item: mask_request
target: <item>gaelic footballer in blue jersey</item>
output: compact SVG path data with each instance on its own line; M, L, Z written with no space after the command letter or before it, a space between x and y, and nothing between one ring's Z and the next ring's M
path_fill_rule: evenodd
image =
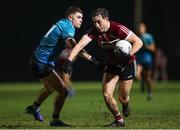
M139 36L143 42L144 43L142 48L137 54L138 71L137 75L137 79L141 81L141 85L140 87L142 92L143 92L145 91L145 87L147 87L147 91L148 95L147 98L149 101L152 97L153 81L152 72L154 59L153 55L154 56L156 49L156 48L153 36L149 33L145 32L147 31L147 27L146 27L145 23L141 22L138 25L138 30Z
M75 32L75 28L80 28L83 20L83 13L81 9L75 6L73 6L68 8L65 14L65 18L62 19L55 23L44 36L34 51L32 57L30 61L30 67L34 76L38 79L44 84L44 88L41 89L38 94L35 100L34 99L34 103L26 108L27 113L32 114L36 120L43 121L43 117L40 113L39 108L40 106L50 94L57 90L58 94L55 99L53 112L52 115L53 120L50 123L51 126L68 126L67 124L63 123L60 119L60 112L63 106L68 93L70 93L70 88L66 81L63 81L62 77L58 74L54 68L55 66L55 62L60 53L68 46L71 47L75 46L76 42L74 38ZM92 56L91 56L83 50L81 52L81 56L88 60L91 60ZM97 61L96 59L94 63L101 63Z

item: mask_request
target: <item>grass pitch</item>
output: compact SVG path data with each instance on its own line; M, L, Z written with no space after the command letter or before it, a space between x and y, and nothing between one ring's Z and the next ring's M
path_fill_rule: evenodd
M180 82L165 82L157 83L154 89L153 98L151 101L147 101L147 93L141 93L139 87L139 82L134 82L132 90L130 96L130 103L132 111L130 116L125 119L127 125L123 128L132 129L180 129ZM10 129L18 128L31 129L52 129L52 127L49 127L49 121L51 120L51 116L53 103L53 99L56 93L52 94L41 106L41 113L44 117L45 121L41 122L35 121L31 115L25 113L25 108L32 103L39 89L44 86L38 82L36 83L0 83L0 129ZM74 126L67 129L110 129L103 126L110 123L114 120L111 114L108 110L104 102L102 95L101 86L101 82L75 82L74 87L76 91L76 95L73 97L68 97L63 108L61 115L63 121L70 124ZM119 107L121 111L121 106L119 103ZM117 99L117 93L115 93L116 97Z

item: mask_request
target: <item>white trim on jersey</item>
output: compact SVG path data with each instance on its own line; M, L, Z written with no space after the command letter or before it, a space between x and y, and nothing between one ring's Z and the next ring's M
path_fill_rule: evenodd
M130 31L125 39L126 40L130 35L135 34L131 31Z
M115 39L111 41L105 42L107 41L102 41L101 44L103 45L107 43L110 44L115 44L118 40L119 42L120 38L116 38L118 39Z
M130 31L130 30L123 26L121 26L121 30L125 32L127 35Z
M112 43L116 42L120 40L120 38L107 42L111 44Z
M56 25L53 25L45 35L44 37L47 38L50 33L55 29Z

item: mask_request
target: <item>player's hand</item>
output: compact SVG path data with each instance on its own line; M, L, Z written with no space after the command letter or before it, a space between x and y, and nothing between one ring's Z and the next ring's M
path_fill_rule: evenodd
M68 87L70 88L67 88L69 98L70 97L75 96L75 92L76 93L74 88L72 87Z
M65 63L63 65L63 71L67 74L71 76L73 71L72 61L71 61L67 59Z
M96 68L99 70L104 70L105 65L102 61L102 60L99 59L92 56L90 59L90 63L91 61L94 65L95 63Z
M70 97L75 96L75 90L72 86L71 77L69 74L63 72L62 74L62 78L66 85L66 88L68 92L68 96Z

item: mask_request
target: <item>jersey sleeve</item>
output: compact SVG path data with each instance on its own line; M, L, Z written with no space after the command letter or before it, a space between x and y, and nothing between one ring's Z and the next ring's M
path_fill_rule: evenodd
M123 25L119 25L115 28L117 28L117 32L118 36L122 39L126 39L130 33L132 31Z
M152 35L150 34L148 35L149 39L148 37L149 41L149 43L152 44L154 43L154 39Z
M70 37L74 37L75 33L75 29L71 27L70 27L66 26L68 27L63 27L62 30L62 36L65 40L66 39Z

